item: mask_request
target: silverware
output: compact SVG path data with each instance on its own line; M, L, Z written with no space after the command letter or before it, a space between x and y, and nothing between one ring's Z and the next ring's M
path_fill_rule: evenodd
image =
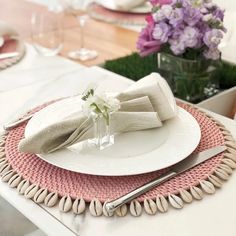
M11 52L7 53L4 53L0 54L0 59L5 59L15 57L19 55L19 52Z
M23 118L21 118L15 121L11 122L8 123L3 125L3 129L7 131L8 131L20 125L26 121L30 120L34 115L35 114L30 114L32 115L28 115ZM76 96L78 95L73 95Z
M32 118L34 114L33 114L26 116L23 118L14 122L13 122L3 125L4 130L5 130L7 131L12 129L18 126L28 120Z
M114 212L115 210L124 204L145 193L153 188L185 171L190 169L215 156L216 155L226 150L226 146L217 146L212 148L211 148L196 154L192 154L187 158L172 167L171 170L157 178L126 194L112 201L106 203L105 206L106 210L110 213Z

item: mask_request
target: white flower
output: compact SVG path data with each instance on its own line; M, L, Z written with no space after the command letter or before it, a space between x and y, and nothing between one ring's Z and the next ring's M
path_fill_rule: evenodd
M207 9L208 8L203 7L201 9L200 7L200 12L203 14L205 14L209 12Z
M107 94L103 94L98 97L104 102L101 105L105 107L107 107L109 112L114 112L119 110L120 108L120 101L117 99L111 96L108 96Z
M158 10L158 11L152 14L152 16L155 22L157 22L161 21L165 19L165 17L162 11L160 10Z
M202 18L202 20L206 22L210 21L213 17L213 15L211 14L206 14L208 15L204 15Z
M91 94L90 89L87 94L86 93L83 100L85 101L83 105L83 109L84 113L88 116L92 113L100 114L102 115L107 119L109 113L115 112L119 110L120 108L120 101L117 99L104 93L105 94L98 94L100 95L95 94Z
M163 14L166 18L169 18L171 15L173 11L173 10L172 6L167 4L168 5L162 5L161 10Z

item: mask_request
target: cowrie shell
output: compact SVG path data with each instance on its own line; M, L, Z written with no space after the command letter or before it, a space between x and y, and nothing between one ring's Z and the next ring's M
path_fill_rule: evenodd
M131 201L130 206L130 211L131 215L136 217L141 215L142 213L142 207L140 203L136 200L132 200L134 201Z
M232 155L236 155L236 150L230 147L227 147L227 150L228 152L234 154Z
M230 135L230 132L228 131L224 131L226 130L222 131L222 134L226 135Z
M45 199L48 193L47 189L43 188L42 188L38 190L34 196L33 201L34 199L34 202L38 203L42 203Z
M77 198L74 202L72 206L72 209L75 214L81 214L85 211L86 207L86 204L83 198Z
M128 210L127 205L125 204L121 206L115 210L115 214L120 217L123 217L127 214Z
M5 140L1 140L0 143L0 147L3 147L5 144Z
M33 198L37 191L38 191L39 187L37 184L33 184L29 186L25 191L24 196L29 199Z
M232 147L230 148L236 149L236 142L234 141L226 141L225 144L227 147Z
M52 193L49 193L46 197L44 201L44 204L48 207L52 207L57 203L58 199L58 193L54 192L50 192Z
M234 142L234 138L230 135L226 135L225 137L224 135L225 140L232 142ZM227 142L226 141L226 143L227 143Z
M183 208L184 204L182 199L179 197L173 194L169 194L168 197L168 199L169 201L172 206L173 207L177 209L179 209Z
M200 184L202 188L206 193L211 194L215 193L215 189L214 185L210 182L205 180L201 180L203 181L200 181Z
M7 160L5 158L1 158L3 159L0 159L0 167L7 163Z
M235 169L236 168L236 164L233 160L225 158L223 160L222 158L222 163L223 163L229 166L230 168Z
M236 154L230 153L225 153L224 156L225 157L230 159L235 162L236 162Z
M18 174L13 175L10 179L9 178L8 185L12 188L14 188L18 186L21 180L21 176Z
M1 147L0 150L0 159L5 158L6 155L5 154L3 151L4 151L4 148Z
M28 180L24 180L20 182L17 188L17 190L20 194L24 194L26 190L30 185L30 182Z
M90 212L92 216L101 216L103 212L103 208L101 202L97 199L95 199L91 201L89 207Z
M13 175L15 174L13 170L10 170L8 171L2 175L2 181L4 182L8 182Z
M203 198L203 193L201 189L195 186L192 186L190 189L190 191L192 195L195 199L200 200Z
M220 164L219 167L220 168L226 172L227 174L231 175L233 172L231 168L225 164Z
M229 177L228 173L220 168L218 168L215 170L215 174L220 178L224 180L228 180L229 178Z
M157 206L155 202L151 199L145 199L144 202L144 209L147 214L151 215L155 215L157 211Z
M168 203L164 196L161 195L157 197L156 200L156 204L159 211L163 213L168 211Z
M183 201L187 203L191 203L193 201L193 197L192 196L187 190L183 189L180 190L180 195Z
M222 186L222 182L221 181L218 177L214 175L209 175L211 176L208 176L209 181L216 187L220 188Z
M11 169L10 165L7 163L6 164L1 166L0 169L0 174L3 175Z
M62 197L59 203L59 210L62 212L67 212L71 210L72 206L72 201L70 196L66 196Z

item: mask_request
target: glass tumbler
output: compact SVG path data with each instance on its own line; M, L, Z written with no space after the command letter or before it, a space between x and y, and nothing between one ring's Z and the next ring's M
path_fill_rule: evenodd
M31 37L33 45L36 50L40 55L47 56L54 56L58 54L61 49L63 45L63 39L62 20L62 16L60 13L48 12L45 12L41 13L34 13L32 14L31 23Z

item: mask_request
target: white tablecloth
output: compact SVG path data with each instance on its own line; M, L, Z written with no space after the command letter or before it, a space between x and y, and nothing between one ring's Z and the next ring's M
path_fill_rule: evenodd
M68 235L93 236L129 236L133 235L138 236L145 235L178 236L202 236L209 235L220 236L224 235L231 236L236 236L236 230L235 224L236 214L236 204L234 204L236 197L236 178L235 172L228 182L224 183L223 188L217 191L215 195L211 196L207 196L201 201L195 201L191 204L186 204L183 210L178 210L170 209L168 213L164 214L159 213L155 216L149 216L144 213L141 217L137 218L129 216L122 218L109 218L102 217L96 218L89 215L76 216L71 213L60 213L58 207L48 208L36 204L17 194L16 189L11 189L4 183L0 182L0 194L34 223L49 235L60 235L64 236ZM0 124L9 119L16 117L31 108L46 101L62 96L72 95L84 89L91 80L97 80L103 88L103 83L110 87L115 89L119 86L120 89L127 87L131 81L97 67L94 67L89 69L59 57L51 58L36 58L31 48L29 46L28 55L21 63L7 70L0 72L0 88L4 83L4 88L0 93L0 105L1 111ZM226 125L236 138L236 122L220 116L214 115Z

